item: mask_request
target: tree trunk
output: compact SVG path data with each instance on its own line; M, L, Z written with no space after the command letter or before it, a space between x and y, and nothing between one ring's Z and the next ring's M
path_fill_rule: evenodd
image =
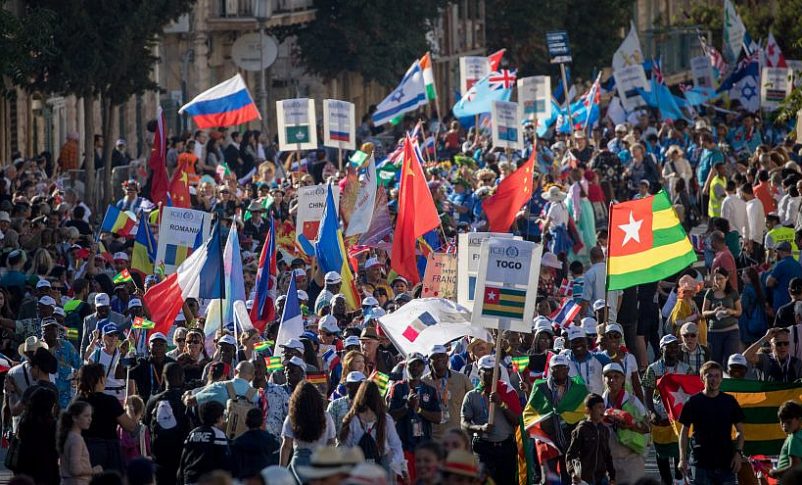
M118 107L113 105L110 99L102 97L103 136L105 141L103 155L104 160L103 187L102 207L105 208L111 203L113 197L112 188L112 162L111 157L116 141L111 138L117 123L117 117L116 115Z
M95 162L94 139L94 98L90 95L83 96L84 112L84 132L86 156L84 166L86 175L84 179L85 185L85 191L83 201L92 209L93 215L98 216L95 186Z

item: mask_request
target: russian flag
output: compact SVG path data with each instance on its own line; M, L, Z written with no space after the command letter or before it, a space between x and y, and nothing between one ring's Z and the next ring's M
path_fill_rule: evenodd
M571 297L563 298L562 306L558 311L551 315L551 318L555 324L565 328L574 320L581 310L581 306L576 303Z
M332 141L349 142L350 140L350 133L346 132L336 131L332 130L331 132L330 130L330 137Z
M237 74L236 76L201 93L179 110L181 114L185 113L191 116L198 128L205 128L235 126L256 119L262 118L241 75Z

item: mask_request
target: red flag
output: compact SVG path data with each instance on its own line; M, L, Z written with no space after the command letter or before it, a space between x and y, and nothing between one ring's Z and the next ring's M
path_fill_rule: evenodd
M495 194L483 201L482 205L489 224L489 232L508 232L515 220L516 214L520 209L532 196L533 177L535 164L536 149L533 149L528 161L499 183Z
M271 216L269 231L266 235L259 259L255 288L255 296L250 314L253 325L258 331L263 331L267 323L275 319L275 308L274 304L276 297L277 272L276 249L275 222Z
M416 257L416 240L425 233L439 226L440 222L439 216L427 184L421 165L414 152L411 140L407 137L404 142L404 156L400 174L400 184L398 196L398 211L394 238L391 256L391 268L414 284L420 281L420 277L418 273Z
M191 160L193 166L196 157L185 156L179 158L179 162L177 167L170 182L169 191L173 206L179 208L191 208L191 197L189 191L189 179L190 175L188 168Z
M684 405L690 397L702 391L704 386L699 375L666 374L658 380L657 387L662 401L668 415L672 422L677 422L679 418Z
M500 49L500 50L492 54L487 57L491 72L498 71L500 66L501 61L507 49Z
M157 204L166 202L169 182L166 166L166 121L165 116L161 107L157 108L157 129L154 135L154 140L152 150L148 162L148 167L151 172L150 189L150 197L151 201Z

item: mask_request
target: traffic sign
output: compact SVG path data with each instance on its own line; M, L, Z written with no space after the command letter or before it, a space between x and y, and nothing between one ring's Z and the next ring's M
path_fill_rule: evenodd
M568 35L566 31L554 31L546 33L546 39L548 52L551 58L551 64L569 63L572 62L572 58Z

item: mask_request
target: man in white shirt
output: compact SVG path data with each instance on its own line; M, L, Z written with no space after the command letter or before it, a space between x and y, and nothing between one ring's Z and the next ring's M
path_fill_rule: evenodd
M736 185L733 180L729 180L726 185L726 196L722 202L721 209L721 217L729 221L731 230L736 230L743 238L747 230L747 215L746 202L737 195L736 190Z
M606 271L606 265L603 252L599 246L593 246L590 251L591 266L586 272L584 276L585 283L581 297L583 304L583 313L592 317L593 311L588 307L595 301L601 299L605 299Z
M747 222L743 236L744 240L744 249L749 253L751 257L757 261L764 261L764 253L763 242L766 229L766 217L762 202L754 196L752 186L745 182L740 188L740 196L746 203Z

